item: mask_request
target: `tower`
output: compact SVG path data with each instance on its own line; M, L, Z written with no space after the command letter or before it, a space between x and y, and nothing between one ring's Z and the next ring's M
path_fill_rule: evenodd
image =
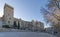
M4 7L4 23L6 23L8 25L13 25L14 20L13 16L14 16L13 12L14 14L14 8L10 6L7 4L5 4Z

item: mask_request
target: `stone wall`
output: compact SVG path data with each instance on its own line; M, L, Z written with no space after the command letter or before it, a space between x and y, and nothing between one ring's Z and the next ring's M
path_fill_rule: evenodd
M2 19L0 17L0 27L2 27L3 23Z

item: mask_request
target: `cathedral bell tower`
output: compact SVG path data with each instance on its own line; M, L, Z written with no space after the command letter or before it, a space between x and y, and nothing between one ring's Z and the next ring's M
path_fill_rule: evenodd
M13 15L14 17L14 8L7 4L5 4L4 7L4 23L5 23L10 26L13 25L14 19Z

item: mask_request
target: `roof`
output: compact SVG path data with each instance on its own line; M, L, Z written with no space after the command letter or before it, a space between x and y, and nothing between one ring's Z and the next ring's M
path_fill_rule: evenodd
M14 9L13 7L5 3L4 8L7 7Z

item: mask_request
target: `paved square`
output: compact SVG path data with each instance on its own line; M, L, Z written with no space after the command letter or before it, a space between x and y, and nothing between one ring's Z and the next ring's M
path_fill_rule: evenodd
M52 35L51 35L47 33L43 33L33 32L0 32L0 37L56 37Z

